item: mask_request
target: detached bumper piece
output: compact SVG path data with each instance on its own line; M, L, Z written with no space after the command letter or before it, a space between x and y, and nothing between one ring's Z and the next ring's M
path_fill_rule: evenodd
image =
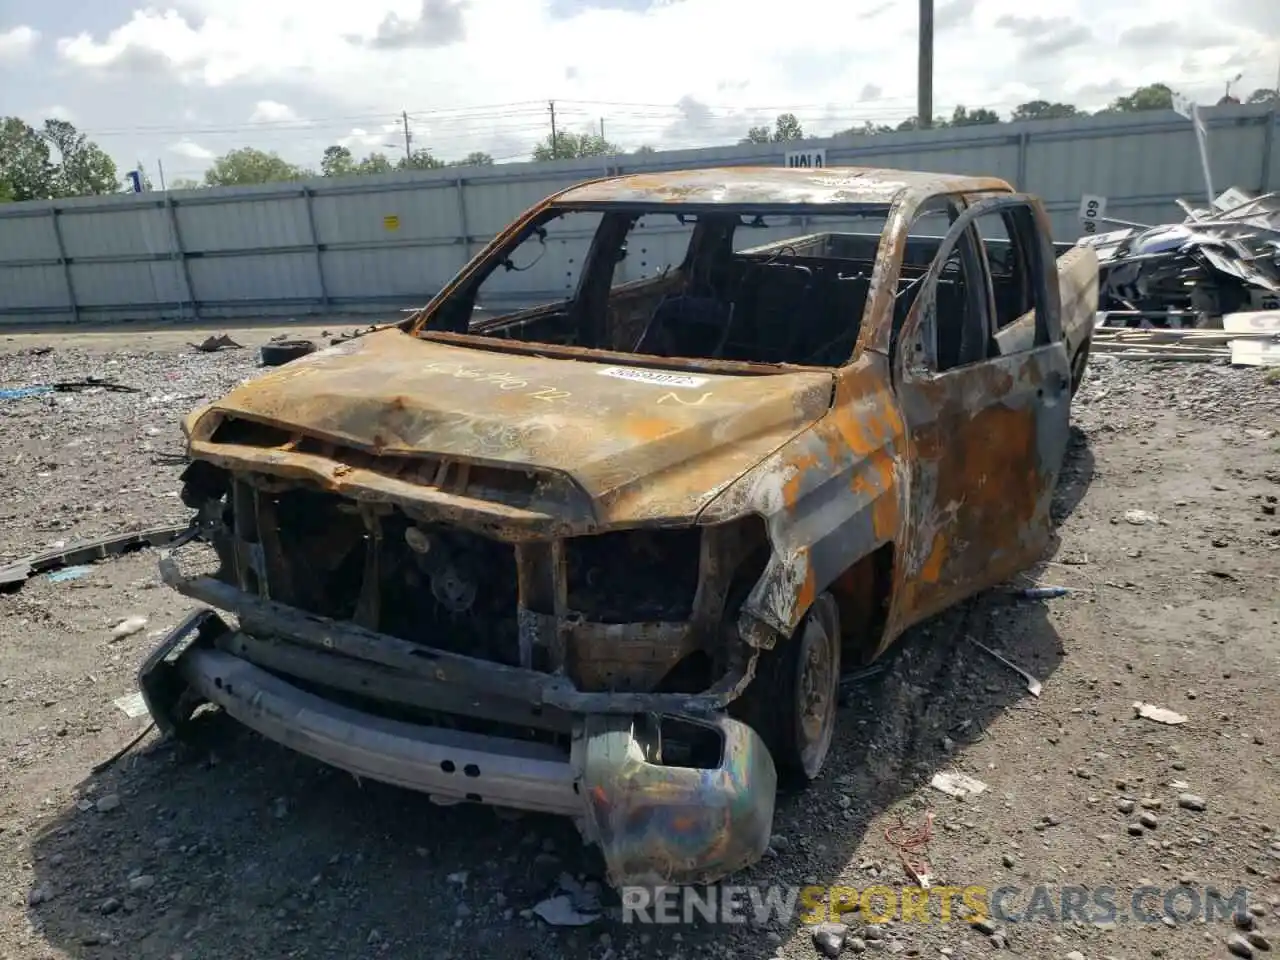
M766 747L749 727L721 715L679 718L653 714L573 714L569 752L551 745L394 720L357 710L318 696L229 651L240 637L213 610L202 610L191 615L159 644L140 670L139 685L156 724L167 733L179 733L197 706L208 701L269 740L356 775L423 792L445 801L482 803L574 817L588 840L600 846L613 885L710 883L761 858L770 836L777 777Z

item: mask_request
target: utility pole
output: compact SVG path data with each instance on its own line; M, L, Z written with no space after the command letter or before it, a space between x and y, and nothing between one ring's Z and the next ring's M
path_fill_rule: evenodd
M919 0L917 120L919 129L929 129L932 124L933 104L932 100L933 84L934 12L934 0Z
M402 111L402 119L404 127L404 139L406 163L411 162L411 145L412 135L411 135L407 111Z
M157 160L158 174L162 192L167 190L162 160L158 158Z
M555 100L550 100L549 104L551 131L551 155L552 159L558 159L558 145L556 125L555 104Z

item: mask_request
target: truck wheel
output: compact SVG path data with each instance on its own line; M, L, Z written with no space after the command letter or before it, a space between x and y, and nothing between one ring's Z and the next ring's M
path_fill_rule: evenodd
M761 651L754 679L739 702L741 719L753 727L770 751L781 782L794 786L802 786L818 777L830 751L837 717L841 646L838 611L833 598L825 592L817 598L790 639L779 638L773 650Z

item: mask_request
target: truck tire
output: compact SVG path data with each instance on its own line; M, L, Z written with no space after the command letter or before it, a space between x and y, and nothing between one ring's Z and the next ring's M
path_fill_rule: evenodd
M836 723L839 689L841 644L838 609L830 593L823 593L815 600L791 638L779 638L773 649L760 652L754 679L736 705L739 718L753 728L770 750L781 784L794 787L803 786L817 778L829 754Z
M318 346L311 340L284 340L267 343L263 345L260 352L262 366L278 366L307 355L315 351Z

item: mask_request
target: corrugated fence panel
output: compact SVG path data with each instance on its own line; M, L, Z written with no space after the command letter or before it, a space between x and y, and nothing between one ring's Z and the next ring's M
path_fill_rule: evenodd
M251 197L219 203L182 204L177 207L178 219L183 245L188 253L239 250L267 250L271 248L308 246L312 241L305 199L299 191L298 196L267 199Z
M376 192L369 191L328 193L317 191L312 201L318 241L326 245L398 242L417 240L446 240L452 243L462 232L457 199L457 189L453 184L431 187L420 185L390 185Z
M569 176L553 177L544 175L503 182L476 181L468 187L466 196L468 227L471 235L487 240L506 227L517 214L539 202L548 195L574 182L575 178Z
M147 208L89 210L78 208L71 208L59 214L59 225L67 257L74 260L107 257L127 259L143 259L158 255L168 255L173 251L172 232L166 209L154 206Z
M81 307L93 308L125 304L143 307L158 305L176 307L184 297L184 286L181 276L181 264L175 261L156 261L152 262L124 262L74 263L71 269L77 301Z
M339 301L371 300L404 296L420 303L425 296L431 296L450 279L465 262L461 243L445 246L382 247L367 249L327 250L321 256L329 296Z
M257 254L192 258L188 264L197 303L223 304L238 301L257 303L276 301L320 303L321 295L315 264L315 254L308 252L278 253L268 256Z
M63 312L69 311L69 303L62 266L54 265L0 267L0 311L19 310L31 308L41 309L58 308Z
M245 187L41 201L0 206L0 320L229 317L370 309L390 314L434 294L486 242L527 208L570 184L614 172L633 173L718 165L780 165L789 149L824 148L828 165L853 165L993 175L1044 198L1058 241L1079 236L1077 212L1082 193L1105 195L1111 216L1154 224L1182 219L1174 199L1202 200L1205 185L1191 123L1171 110L784 143L725 145L701 150L425 171ZM1276 111L1257 105L1206 109L1215 188L1280 189L1280 128ZM564 221L549 228L546 246L527 243L514 270L497 270L484 287L490 300L521 301L563 296L576 282L588 241L587 232ZM621 280L651 275L681 257L688 229L656 224L639 229L615 275ZM806 229L803 225L756 231L749 243L756 246Z
M59 256L59 248L52 214L0 218L0 266L6 263L37 260L56 260ZM1 213L6 207L0 207Z

